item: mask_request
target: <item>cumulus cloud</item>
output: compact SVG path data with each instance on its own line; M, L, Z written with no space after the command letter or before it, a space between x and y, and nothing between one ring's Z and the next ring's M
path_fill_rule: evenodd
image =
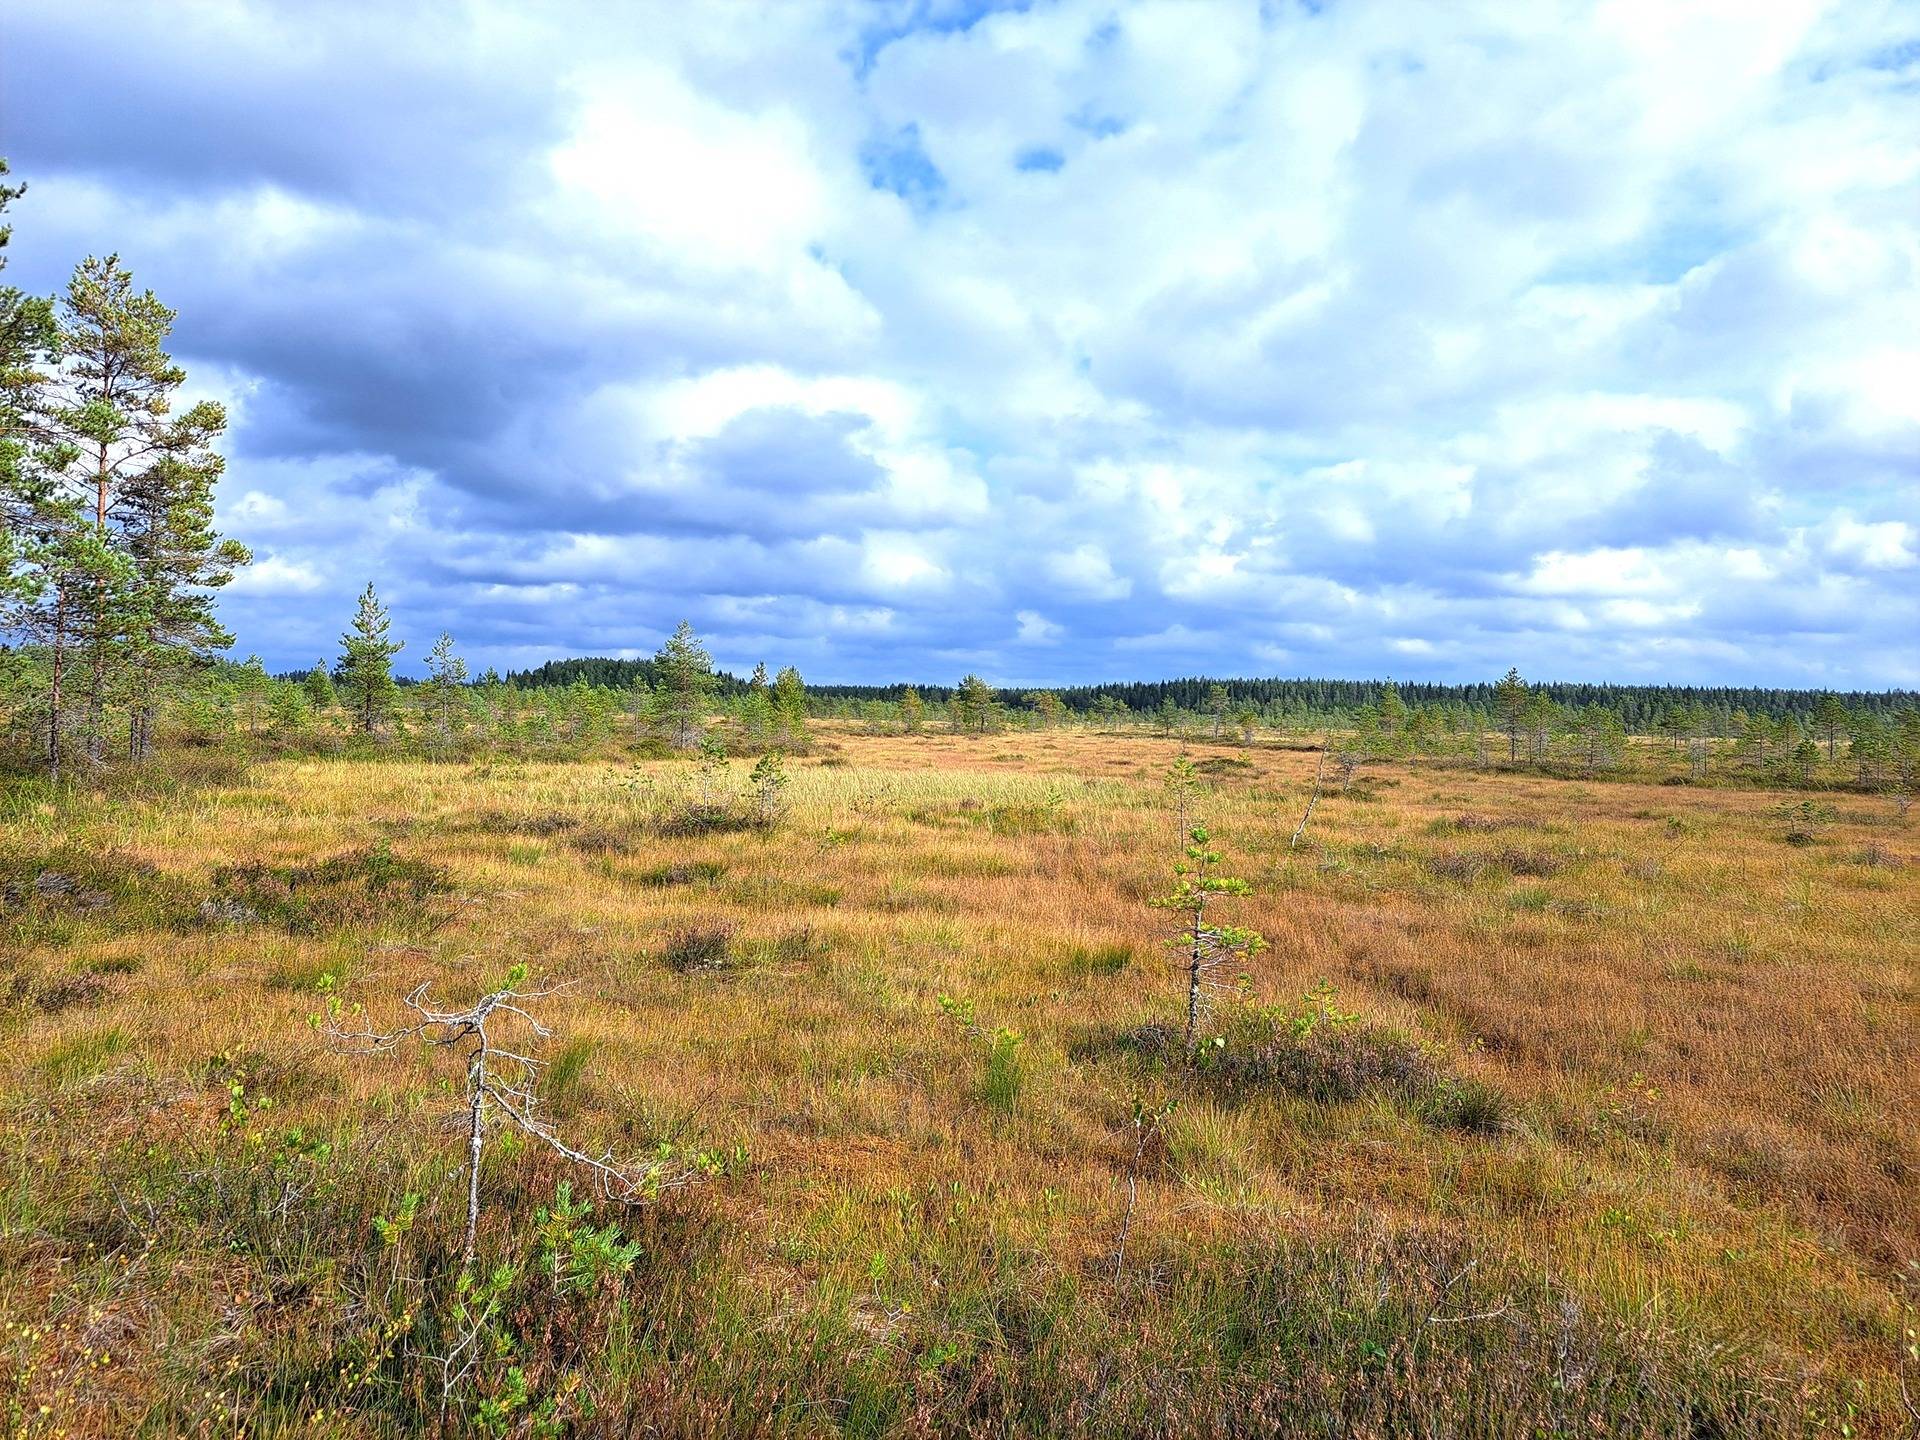
M450 627L479 664L649 651L686 615L729 665L794 660L816 679L945 678L958 665L1010 684L1193 672L1568 676L1920 683L1914 583L1920 544L1920 18L1891 1L1556 0L1530 7L1111 0L766 3L729 11L478 0L438 7L211 0L133 10L101 0L18 0L0 57L10 159L26 181L9 279L51 290L81 254L114 249L180 313L176 353L235 414L221 522L262 557L222 609L242 648L289 667L330 651L358 587L371 577L415 636Z

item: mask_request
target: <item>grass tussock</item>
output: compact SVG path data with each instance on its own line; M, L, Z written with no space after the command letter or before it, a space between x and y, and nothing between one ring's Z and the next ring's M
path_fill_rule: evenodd
M395 854L385 841L310 863L275 866L257 862L219 868L213 876L219 910L206 918L223 923L253 919L298 934L377 927L393 921L424 919L455 888L445 868L427 861Z
M735 928L727 923L683 927L668 938L661 951L662 962L671 970L682 975L721 973L733 969L740 960L735 950Z

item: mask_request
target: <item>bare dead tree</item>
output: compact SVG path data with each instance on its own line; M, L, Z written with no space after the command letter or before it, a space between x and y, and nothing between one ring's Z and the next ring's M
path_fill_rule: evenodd
M1332 739L1330 734L1324 738L1315 772L1313 787L1301 820L1289 842L1289 852L1297 847L1305 832L1316 804L1322 792L1327 758L1332 746Z
M1150 1111L1142 1099L1136 1096L1133 1100L1131 1118L1135 1141L1125 1177L1126 1203L1114 1253L1114 1276L1116 1285L1123 1276L1126 1248L1129 1241L1137 1203L1137 1184L1150 1142L1159 1135L1175 1108L1175 1101L1168 1098Z
M554 995L560 987L521 991L528 967L515 964L501 985L464 1009L436 1009L428 1003L429 982L421 982L402 1002L418 1019L391 1029L349 1028L345 1017L360 1013L331 996L327 1014L315 1020L328 1041L348 1053L368 1055L391 1053L410 1040L431 1048L465 1048L467 1082L465 1100L468 1165L463 1264L471 1267L476 1255L480 1203L479 1182L486 1133L502 1120L592 1174L606 1199L629 1205L656 1198L662 1191L690 1183L701 1170L698 1164L675 1166L662 1159L622 1165L609 1150L596 1157L565 1143L538 1113L537 1081L544 1062L502 1045L496 1032L516 1023L538 1043L553 1033L521 1004Z

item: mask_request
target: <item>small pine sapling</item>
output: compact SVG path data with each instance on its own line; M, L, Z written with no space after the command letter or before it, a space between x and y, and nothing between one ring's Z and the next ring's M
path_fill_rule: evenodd
M1208 916L1209 903L1216 897L1244 897L1252 892L1246 881L1216 873L1222 856L1210 847L1210 834L1202 824L1192 827L1182 860L1176 864L1173 890L1148 902L1155 907L1180 912L1185 919L1171 942L1182 957L1187 983L1187 1008L1184 1041L1190 1056L1199 1042L1202 1025L1211 1011L1211 991L1217 987L1219 969L1230 961L1247 961L1267 947L1263 937L1251 929L1218 923Z
M1772 817L1781 829L1781 836L1787 843L1798 846L1807 846L1817 843L1823 830L1834 818L1832 809L1807 798L1800 801L1782 801L1772 808Z
M697 778L699 805L706 811L718 811L727 805L727 793L728 756L725 744L718 734L709 731L700 738Z
M759 758L749 776L749 782L756 820L762 827L772 827L786 811L786 791L790 782L778 751L768 751Z
M1189 817L1193 799L1199 788L1200 782L1196 768L1191 758L1183 752L1169 765L1164 784L1176 815L1176 833L1179 843L1186 844L1191 827Z
M1006 1112L1012 1110L1025 1083L1025 1070L1020 1058L1021 1032L1005 1027L988 1028L977 1020L973 1001L942 994L936 998L942 1013L970 1038L986 1048L986 1069L983 1096L992 1108Z

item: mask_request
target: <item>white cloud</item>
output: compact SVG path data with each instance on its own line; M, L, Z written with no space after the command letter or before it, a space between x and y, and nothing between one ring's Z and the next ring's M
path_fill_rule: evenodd
M331 637L368 574L423 626L450 625L479 657L641 650L685 612L728 654L783 649L830 676L893 679L941 656L1000 673L1015 646L1092 677L1120 650L1152 670L1378 670L1397 657L1449 675L1702 666L1664 678L1774 677L1787 665L1874 684L1920 673L1909 593L1920 546L1920 147L1920 94L1896 58L1920 27L1902 6L1715 0L1547 0L1538 6L1274 7L1251 0L1062 0L921 25L910 11L797 0L718 26L705 11L481 2L463 17L238 1L162 23L94 6L21 0L0 65L20 125L14 168L29 181L8 278L49 290L77 254L116 247L182 315L179 354L235 418L222 524L266 552L227 610L244 647L306 652ZM56 85L76 54L102 67L92 104ZM164 119L171 143L159 157L129 140Z
M1092 542L1083 542L1071 550L1047 556L1046 573L1055 586L1075 596L1095 600L1117 600L1126 598L1132 591L1132 581L1116 574L1109 556L1101 546Z
M1016 611L1017 632L1015 636L1017 643L1028 645L1050 645L1058 642L1066 633L1064 628L1032 610Z
M229 592L265 596L314 593L325 584L324 578L314 566L305 562L288 560L275 553L256 557L252 564L238 572L228 587Z
M1871 569L1882 570L1905 569L1920 564L1920 554L1916 554L1916 527L1902 521L1860 522L1843 512L1833 517L1824 527L1824 550L1827 555Z

